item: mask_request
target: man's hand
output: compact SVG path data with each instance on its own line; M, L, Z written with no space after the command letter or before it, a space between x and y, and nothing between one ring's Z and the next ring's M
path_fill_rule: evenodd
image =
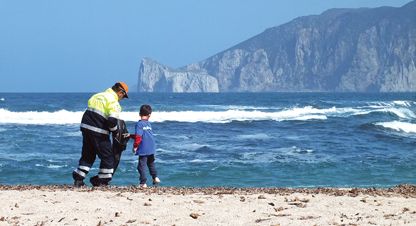
M121 135L123 136L122 137L125 139L130 137L130 134L129 133L125 133Z

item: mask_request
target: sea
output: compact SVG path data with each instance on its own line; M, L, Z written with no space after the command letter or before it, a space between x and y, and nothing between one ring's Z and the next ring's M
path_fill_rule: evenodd
M154 109L150 119L156 139L156 167L163 186L188 187L390 187L402 184L416 184L416 93L132 93L120 103L123 109L121 118L127 122L129 132L134 133L134 126L139 117L139 107L143 104L150 104ZM69 185L73 183L72 172L77 166L81 155L82 137L79 128L81 119L91 93L0 93L0 185ZM133 142L129 142L111 184L118 186L138 186L137 157L131 152ZM99 163L97 158L87 178L97 175Z

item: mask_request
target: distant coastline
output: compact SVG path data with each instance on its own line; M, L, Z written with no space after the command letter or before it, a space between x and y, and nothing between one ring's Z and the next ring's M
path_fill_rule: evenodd
M319 15L299 17L287 23L267 29L263 32L253 37L201 61L190 64L180 68L171 68L149 58L142 59L138 73L137 90L141 92L212 92L268 92L272 91L293 92L326 92L330 91L363 92L416 92L416 69L414 64L416 57L414 50L416 46L416 23L416 1L412 1L400 7L386 7L370 8L330 9Z

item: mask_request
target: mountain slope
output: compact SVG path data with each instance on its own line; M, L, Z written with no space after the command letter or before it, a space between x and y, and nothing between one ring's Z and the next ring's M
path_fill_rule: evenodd
M356 91L365 92L416 91L416 0L399 8L390 7L351 9L332 9L325 12L320 15L301 17L283 25L271 28L254 37L198 63L191 64L185 67L173 70L148 59L143 60L140 68L138 92L253 92L276 91ZM144 85L149 81L155 81L150 85Z

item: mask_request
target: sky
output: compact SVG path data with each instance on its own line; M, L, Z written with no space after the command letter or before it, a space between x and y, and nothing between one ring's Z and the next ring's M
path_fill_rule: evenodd
M411 0L199 0L126 0L119 1L109 0L0 0L0 92L97 92L112 86L117 81L125 81L133 92L137 84L137 76L141 59L147 57L173 68L179 67L198 62L261 33L268 28L286 23L300 16L317 15L330 8L352 8L389 6L400 7Z

